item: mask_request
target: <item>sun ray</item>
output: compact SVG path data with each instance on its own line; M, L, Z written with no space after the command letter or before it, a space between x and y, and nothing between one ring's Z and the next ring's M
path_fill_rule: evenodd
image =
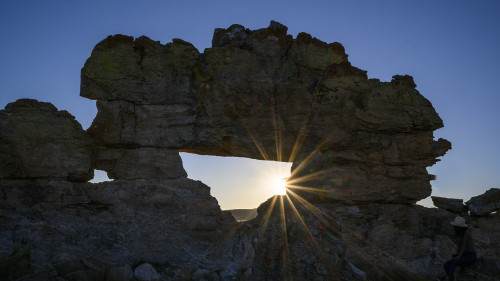
M307 233L308 238L320 252L322 252L320 248L300 214L289 194L296 199L299 204L304 205L306 210L313 214L320 222L335 233L339 233L339 229L333 226L329 221L337 221L291 190L298 190L320 194L333 194L335 190L325 190L320 188L308 187L299 184L309 181L323 179L328 172L335 168L327 169L323 169L298 177L296 176L301 172L320 155L322 146L329 142L335 132L333 131L319 144L291 171L291 175L288 180L286 198L293 213L300 222ZM279 196L280 206L281 231L283 246L282 252L283 270L283 274L291 280L292 276L290 257L290 253L287 230L287 221L283 196ZM342 228L350 234L350 239L343 239L347 245L352 245L355 243L362 243L370 248L374 251L382 254L397 263L407 268L407 266L393 257L340 222L338 222ZM283 161L283 139L281 127L275 110L271 108L272 121L277 161ZM310 107L307 116L304 120L288 157L288 162L294 162L299 154L306 135L307 124L310 117ZM265 233L278 197L274 196L261 221L258 241L261 241ZM264 160L271 160L265 148L266 146L258 140L249 127L240 119L244 127ZM376 259L370 255L362 255L366 262L380 269ZM233 151L232 146L227 149Z
M302 145L306 135L305 133L309 120L311 113L311 109L309 106L306 116L307 117L303 119L302 124L300 127L298 134L296 138L289 157L288 162L294 162L297 155Z
M315 103L313 102L308 105L307 110L305 116L302 120L302 122L299 129L293 146L289 156L289 162L294 162L304 141L307 134L306 135L306 130L308 126L308 124L312 115L312 110ZM301 106L297 110L301 110ZM300 106L300 104L297 105Z
M260 225L259 224L260 230L259 237L258 241L261 241L265 233L271 215L277 200L277 196L274 196L272 199L270 204L264 215Z
M297 218L298 222L299 220L302 225L302 229L307 235L309 241L311 242L318 252L323 260L325 265L329 268L329 272L332 274L336 274L334 276L330 276L336 280L340 280L340 278L337 273L332 266L327 254L324 251L319 245L314 237L311 233L308 226L303 219L292 200L291 199L287 193L286 197L288 201L293 213Z
M293 196L304 205L308 207L306 209L321 222L324 223L327 228L332 228L331 224L323 217L325 217L331 220L335 220L325 213L320 209L316 207L309 202L298 195L291 191L289 194ZM378 265L377 261L373 258L371 258L366 254L360 255L366 262L372 264L381 269L382 267ZM354 236L359 240L365 243L369 242L358 234L352 231L347 227L339 222L341 225L342 229L346 229L349 230L350 234ZM342 239L346 244L350 245L353 250L356 248L351 246L355 243L348 240ZM334 233L339 233L339 229L333 229ZM314 210L317 212L310 211ZM389 278L388 280L393 280ZM375 247L377 246L371 245Z
M259 152L264 160L268 160L270 159L268 156L267 152L266 152L264 147L257 139L247 126L244 126L247 132L251 138L255 145L259 151Z
M321 142L307 155L305 159L301 161L299 165L291 172L291 179L295 178L296 174L303 170L309 163L313 161L313 158L319 154L321 150L321 148L326 145L325 144L329 143L332 137L336 132L335 131L331 131L325 138L323 138Z
M276 156L276 160L281 162L282 160L282 141L281 128L278 128L277 122L278 124L277 116L274 109L271 112L272 116L274 133L275 140Z
M288 277L287 280L293 280L293 276L291 268L290 255L288 240L287 226L286 221L285 206L284 208L283 196L280 196L280 208L281 228L281 232L283 244L282 254L283 264L282 272Z
M291 207L293 212L302 225L304 230L307 232L308 236L314 244L316 247L317 245L317 244L314 240L314 238L308 228L306 224L299 213L297 209L291 200L288 194L287 193L286 197Z
M285 195L286 193L287 188L287 184L285 180L280 178L275 178L273 181L273 185L276 195Z
M322 170L320 171L314 172L310 174L305 175L300 177L291 178L289 181L291 184L298 183L310 180L319 179L327 172L329 172L326 170Z
M299 185L288 184L287 186L289 191L290 189L299 190L308 191L312 193L328 193L331 192L323 189L310 187L299 186Z
M362 243L367 246L374 251L386 257L394 263L402 267L407 271L418 274L401 261L391 255L365 238L360 234L356 232L351 229L346 225L339 221L342 231L348 230L348 235L342 235L342 240L354 250L356 249L356 246L352 247L357 243ZM299 195L290 190L286 193L291 195L295 198L302 204L310 208L305 208L317 218L328 226L327 222L324 217L330 218L330 216L303 198ZM366 262L371 264L377 268L390 280L394 280L383 271L380 265L380 260L373 257L369 254L365 253L358 255L366 261ZM318 212L311 212L311 208Z

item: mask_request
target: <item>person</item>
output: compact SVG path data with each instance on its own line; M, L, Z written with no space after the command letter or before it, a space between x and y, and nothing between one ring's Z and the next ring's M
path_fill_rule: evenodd
M459 266L468 265L474 263L477 259L477 254L474 248L473 240L467 225L463 217L458 216L449 224L453 225L456 237L458 241L457 248L456 252L453 254L453 258L444 264L444 268L446 272L448 280L453 281L456 267Z

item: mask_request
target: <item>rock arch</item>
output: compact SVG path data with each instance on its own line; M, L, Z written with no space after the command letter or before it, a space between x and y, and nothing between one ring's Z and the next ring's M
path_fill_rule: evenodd
M433 140L433 131L443 126L442 121L428 100L418 93L412 77L396 75L390 83L367 78L366 71L351 66L341 43L328 44L302 32L295 38L287 34L287 27L272 21L268 28L251 31L239 25L215 31L212 46L201 53L190 43L176 38L165 46L146 37L133 38L121 35L110 36L97 44L82 70L81 96L97 100L98 114L88 131L100 148L97 154L97 168L108 171L114 178L131 178L178 177L184 174L177 150L194 153L293 162L292 182L315 192L301 192L309 200L338 201L373 201L413 203L430 195L431 189L429 182L434 177L426 172L426 167L435 163L451 146L447 140ZM148 165L135 165L138 158Z
M304 33L292 39L284 25L272 22L268 28L252 31L238 25L215 31L212 47L201 53L190 44L179 39L164 45L144 37L111 36L97 44L82 70L81 96L97 100L98 114L86 133L70 114L48 103L22 99L7 105L0 113L0 253L3 259L18 240L32 244L31 262L36 266L29 280L83 279L105 268L123 275L123 280L131 280L131 268L140 261L154 264L166 280L287 280L291 278L307 280L427 280L437 278L454 247L448 222L454 218L454 213L410 204L429 195L432 176L425 170L452 146L447 140L433 140L433 131L444 125L430 103L417 91L412 77L395 75L390 83L368 78L365 71L352 67L340 43L327 44ZM294 190L308 202L276 196L260 205L257 219L238 224L228 212L221 211L208 186L187 178L178 151L206 154L293 162L291 184L307 188ZM487 276L498 276L498 214L489 214L483 217L468 217L478 250L485 255L480 266ZM105 170L114 181L94 184L88 183L94 169ZM469 210L482 204L470 200ZM492 195L481 202L495 200Z

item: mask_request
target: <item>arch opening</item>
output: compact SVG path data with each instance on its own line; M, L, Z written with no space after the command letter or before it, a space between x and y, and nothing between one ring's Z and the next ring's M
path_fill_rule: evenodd
M96 169L95 171L94 169L94 178L89 181L91 183L96 183L114 181L114 180L109 178L106 171Z
M290 176L292 163L287 162L269 161L235 157L225 157L201 155L182 152L180 154L183 161L183 165L190 179L200 180L211 188L211 195L216 198L222 210L251 210L255 209L262 203L274 195L284 195L286 192L286 179Z

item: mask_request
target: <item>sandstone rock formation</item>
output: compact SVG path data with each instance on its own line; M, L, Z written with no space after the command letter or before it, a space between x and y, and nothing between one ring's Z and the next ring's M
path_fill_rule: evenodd
M370 201L413 203L430 195L431 190L429 182L433 177L427 173L426 167L435 163L451 146L447 140L434 141L432 132L444 125L430 102L420 95L411 77L396 75L390 83L367 78L366 72L350 65L341 43L327 44L302 32L295 39L286 33L287 27L273 21L268 28L252 31L238 25L215 30L212 47L200 54L194 46L177 38L165 46L146 37L133 38L121 35L110 36L96 46L82 70L81 96L97 100L98 114L88 132L102 149L97 152L97 168L111 172L110 162L122 162L120 154L113 151L141 147L206 154L293 162L292 184L316 189L315 193L301 193L312 201L321 198L328 201ZM119 171L112 171L111 176L121 179ZM124 165L127 173L135 167Z
M5 110L0 111L0 135L2 144L0 179L0 254L9 254L15 242L29 243L32 248L31 257L35 274L29 280L52 280L57 276L72 280L87 279L108 267L114 273L126 265L130 266L139 261L155 263L167 263L173 266L199 259L211 252L210 248L221 239L220 231L236 223L230 214L222 213L215 199L211 196L209 187L200 182L187 179L178 152L153 148L139 148L107 150L101 157L106 156L111 175L116 175L119 180L97 184L87 183L94 171L94 152L99 148L69 113L57 110L53 105L32 100L20 100L6 106ZM220 254L215 264L223 268L227 258ZM126 170L134 164L138 169Z
M472 198L466 202L466 204L470 211L472 215L480 216L483 215L488 215L491 213L500 209L500 189L496 188L491 188L483 194Z
M98 184L69 182L61 180L1 180L0 185L2 197L0 223L2 227L0 234L0 243L6 245L11 244L16 241L26 241L32 245L32 261L43 271L50 270L62 277L79 270L104 268L106 266L132 265L138 261L175 266L201 259L212 251L210 247L219 240L225 225L231 225L236 222L230 215L221 213L216 201L209 193L209 188L201 183L184 178L169 180L120 180ZM222 267L226 261L222 253L214 263Z
M412 77L395 75L390 83L368 78L365 71L352 67L340 43L327 44L302 32L295 39L286 33L287 27L272 21L268 28L251 31L239 25L215 30L212 47L201 53L191 44L179 39L164 45L145 37L111 36L97 44L82 70L81 96L97 100L98 114L86 133L68 112L57 110L53 105L32 100L18 100L0 112L0 280L10 253L20 244L31 247L31 272L15 273L25 280L83 280L94 279L129 280L140 279L141 265L150 264L148 272L163 280L433 280L443 273L441 267L455 248L449 223L455 215L446 210L424 208L413 203L429 195L432 176L425 170L452 146L447 140L433 140L433 131L444 125L429 101L419 94ZM258 218L238 224L228 211L221 211L208 186L187 178L178 151L206 154L293 162L288 195L272 197L258 208ZM474 267L464 276L481 276L482 280L497 280L500 250L498 213L480 217L467 217L477 248L487 269ZM88 182L94 169L105 170L114 181L93 184ZM479 205L475 199L468 202L469 209L479 206L477 213L491 212L489 195Z
M431 196L434 205L438 208L446 210L455 213L460 214L464 214L468 211L467 206L465 206L462 199L446 198L443 197Z

